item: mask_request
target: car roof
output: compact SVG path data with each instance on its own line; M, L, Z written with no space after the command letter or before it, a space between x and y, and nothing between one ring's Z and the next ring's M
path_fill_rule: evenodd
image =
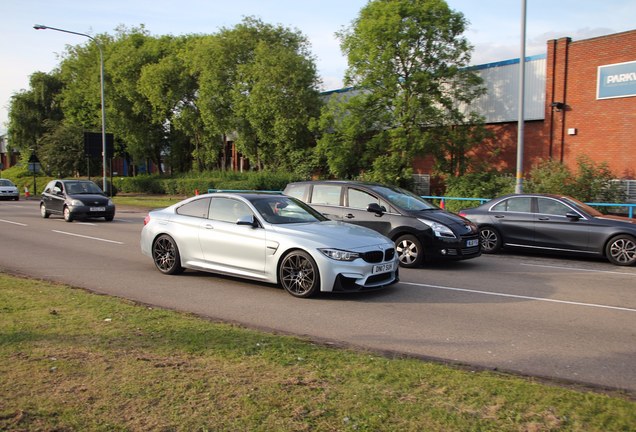
M327 184L350 185L355 185L373 187L373 186L386 187L394 187L393 185L389 185L375 182L362 181L354 180L308 180L306 181L290 182L289 185L304 184Z

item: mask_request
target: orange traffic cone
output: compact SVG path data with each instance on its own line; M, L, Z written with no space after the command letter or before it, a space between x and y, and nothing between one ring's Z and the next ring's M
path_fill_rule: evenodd
M198 189L195 189L195 196L198 196L199 194L199 193Z
M29 198L30 197L30 193L28 189L29 188L25 186L24 189L25 194L25 198Z
M445 209L445 201L442 197L442 199L440 203L440 207L441 209Z

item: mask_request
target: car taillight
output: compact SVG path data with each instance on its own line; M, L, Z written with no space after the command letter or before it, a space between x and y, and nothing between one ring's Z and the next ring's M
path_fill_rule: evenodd
M148 224L149 223L151 218L150 219L150 214L148 214L144 219L144 226Z
M461 211L458 213L459 216L466 217L466 213Z

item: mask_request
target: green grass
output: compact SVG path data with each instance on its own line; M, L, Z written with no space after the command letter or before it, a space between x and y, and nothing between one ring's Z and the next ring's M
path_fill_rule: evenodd
M46 282L18 278L0 273L0 430L17 431L83 430L96 431L351 431L627 431L636 429L636 402L622 393L607 394L547 384L528 379L493 372L475 371L412 359L391 359L373 353L326 347L298 338L264 333L202 319L191 315L154 308Z
M187 196L165 195L117 195L112 199L116 206L121 206L119 205L145 208L150 209L167 207L180 201L188 197Z

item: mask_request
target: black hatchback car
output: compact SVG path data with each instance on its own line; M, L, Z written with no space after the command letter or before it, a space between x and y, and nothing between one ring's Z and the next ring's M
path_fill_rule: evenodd
M41 216L46 219L52 214L57 214L62 215L67 222L71 222L75 219L94 218L103 218L107 221L113 221L115 213L115 206L113 203L94 182L87 180L53 180L48 183L41 196L40 207Z
M503 248L522 248L527 250L549 252L559 254L582 254L607 258L612 263L616 265L628 266L636 263L636 220L627 217L604 215L594 208L568 196L548 194L512 194L498 197L475 208L462 210L459 213L479 225L483 253L494 253Z
M441 209L420 197L404 189L375 183L350 181L308 181L291 183L286 186L284 193L304 201L329 218L368 227L390 238L395 242L400 264L404 267L419 267L424 261L445 260L460 260L478 257L481 253L477 226L465 218Z

